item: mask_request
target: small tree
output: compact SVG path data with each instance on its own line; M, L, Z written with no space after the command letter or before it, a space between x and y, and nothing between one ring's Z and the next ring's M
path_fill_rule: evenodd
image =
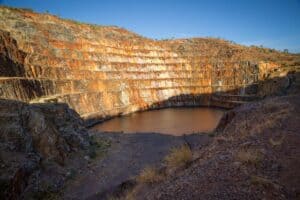
M289 53L288 49L284 49L283 52L285 53Z

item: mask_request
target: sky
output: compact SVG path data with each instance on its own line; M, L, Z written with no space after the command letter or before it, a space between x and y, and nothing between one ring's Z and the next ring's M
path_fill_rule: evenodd
M0 0L0 4L16 7L26 8L30 8L38 12L48 12L59 16L84 22L102 25L114 25L128 29L146 37L157 39L199 37L216 37L234 41L240 44L249 45L259 45L280 50L287 49L291 52L300 52L300 0L83 0Z

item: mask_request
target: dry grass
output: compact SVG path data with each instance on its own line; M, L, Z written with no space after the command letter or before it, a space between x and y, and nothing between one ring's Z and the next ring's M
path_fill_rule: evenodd
M185 166L192 161L192 153L190 149L187 145L180 146L182 147L172 149L170 154L166 156L165 160L167 165L167 166L172 167L180 167Z
M215 138L215 141L218 143L230 142L234 140L235 139L231 136L225 136L227 137L223 136L219 136Z
M257 165L261 162L262 158L262 156L260 152L261 151L255 150L247 149L249 150L240 150L237 154L237 160L245 164Z
M290 112L291 112L290 108L288 104L276 103L271 104L267 105L267 107L262 108L266 114L262 115L259 120L259 118L258 117L257 121L261 121L261 123L258 123L254 126L252 126L253 132L256 133L263 133L266 129L275 127L279 124L282 119L287 118ZM276 108L280 108L282 109L274 110Z
M265 187L273 186L275 185L271 180L258 176L252 175L254 176L251 176L250 180L252 184Z
M147 168L143 169L139 176L137 177L137 181L140 183L148 183L152 184L160 181L163 179L163 175L160 174L155 168L151 167L145 167Z
M276 146L280 146L283 142L284 141L284 137L282 137L278 140L275 140L272 138L269 139L269 143L274 147Z
M120 198L112 196L110 196L106 198L108 199L106 200L120 200Z
M136 194L136 191L134 190L132 190L127 193L126 194L122 199L125 200L136 200L136 196L135 198Z
M289 117L289 116L292 111L291 109L292 107L288 102L274 101L273 102L263 103L258 103L257 107L251 110L247 110L237 116L236 117L233 122L230 131L227 127L226 132L231 131L238 135L240 139L243 139L250 136L262 134L267 130L271 128L276 128L281 126L282 121Z

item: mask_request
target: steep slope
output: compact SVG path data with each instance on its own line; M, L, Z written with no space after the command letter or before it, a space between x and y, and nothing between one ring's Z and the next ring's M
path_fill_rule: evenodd
M88 150L91 145L87 129L84 127L83 122L75 111L70 109L66 104L38 104L30 105L22 102L10 100L0 100L0 195L0 199L40 199L38 195L45 196L49 193L58 191L61 189L68 178L68 173L74 166L73 162L83 160L83 156L88 154Z
M189 39L169 41L157 41L145 38L120 28L89 25L69 20L65 20L49 14L39 14L26 10L0 7L0 33L1 61L0 98L15 99L27 102L65 102L85 119L98 120L117 115L160 106L195 105L215 105L227 107L238 105L242 101L257 95L259 81L264 79L271 70L279 68L284 62L289 67L299 64L299 56L284 54L274 51L262 53L263 49L248 48L221 40L213 39ZM212 94L226 92L236 95L233 101L231 96L220 96L212 98ZM271 59L279 56L279 59Z
M140 183L126 195L128 199L158 199L162 200L173 199L191 200L196 199L299 199L300 195L300 176L299 169L300 165L299 158L300 154L299 143L300 136L299 131L300 109L299 104L300 98L299 93L295 95L271 98L259 102L247 104L234 109L228 113L230 119L222 130L214 138L212 143L205 147L193 152L194 156L194 161L184 169L180 168L173 170L154 184L148 183Z
M150 134L131 136L114 134L113 146L103 162L90 159L110 145L102 141L106 138L110 138L109 134L104 134L95 141L89 136L82 118L89 124L110 117L145 109L170 106L195 106L199 105L218 106L229 108L273 94L285 94L287 90L297 92L299 85L299 81L293 85L299 70L299 55L287 54L266 48L246 47L223 40L208 38L200 38L159 41L148 39L121 28L91 25L60 18L52 15L35 13L29 10L0 7L0 179L0 198L11 199L38 199L45 198L64 189L68 180L74 178L74 173L79 172L83 180L94 180L99 181L95 173L100 171L101 178L108 176L110 184L98 182L90 188L87 181L84 188L80 183L69 191L89 191L82 196L91 196L98 192L109 193L147 164L161 163L161 159L171 146L184 143L188 137L175 138ZM262 188L250 185L255 184L271 187L271 198L278 194L284 194L282 198L299 197L299 188L288 188L298 184L298 176L297 172L299 152L298 147L299 96L270 99L252 104L247 104L231 112L235 116L224 130L222 136L217 136L212 145L195 153L198 157L189 168L177 175L168 177L158 187L136 190L137 198L148 198L203 197L232 197L230 192L234 192L235 197L265 197ZM263 157L258 166L246 165L243 161L231 162L238 159L239 152L249 148ZM248 184L240 190L233 185L232 175L237 175L238 181ZM211 185L220 188L216 193L206 188L211 177ZM220 179L210 174L219 174L222 180L231 180L226 186L220 184ZM126 169L114 170L118 166L132 166L131 171ZM81 198L76 194L70 194L71 198ZM192 135L190 140L200 144L196 139ZM278 167L284 169L284 173L278 172ZM139 159L140 153L144 154L144 159ZM253 189L258 189L258 193L252 193ZM152 148L155 143L160 148ZM253 183L248 178L254 177ZM159 154L159 159L154 154Z

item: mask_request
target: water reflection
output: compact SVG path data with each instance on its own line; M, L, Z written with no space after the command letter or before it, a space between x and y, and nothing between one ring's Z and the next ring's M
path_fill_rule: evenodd
M224 112L224 110L212 108L205 108L202 107L198 108L169 108L158 110L148 111L130 114L130 115L114 118L97 125L92 128L101 131L116 131L118 132L123 131L124 133L145 132L155 132L174 135L179 135L186 134L194 132L210 132L216 127Z

